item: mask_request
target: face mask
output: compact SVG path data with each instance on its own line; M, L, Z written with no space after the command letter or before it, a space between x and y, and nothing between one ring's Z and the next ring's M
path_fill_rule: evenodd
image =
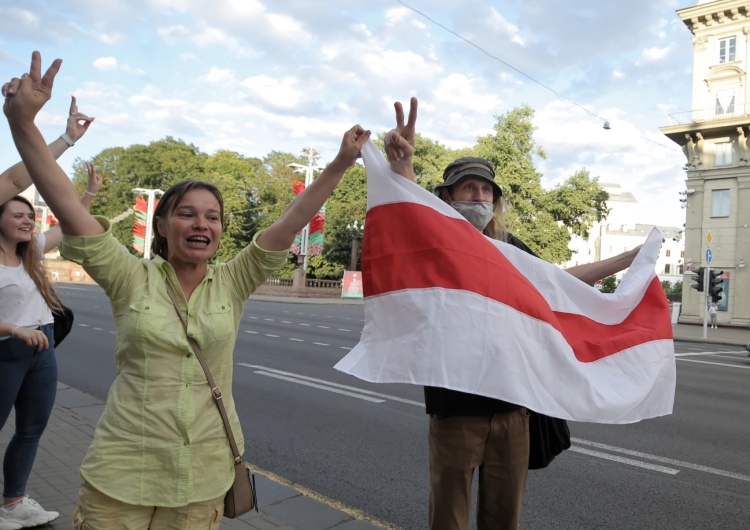
M488 202L458 201L454 201L450 204L454 209L467 219L474 227L481 231L487 226L493 217L493 204Z

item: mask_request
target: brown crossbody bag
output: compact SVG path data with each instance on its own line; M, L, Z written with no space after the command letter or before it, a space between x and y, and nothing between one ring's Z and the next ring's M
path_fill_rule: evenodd
M224 498L224 517L235 518L254 509L258 511L255 483L255 478L248 464L243 459L239 452L223 402L222 392L217 386L207 365L201 349L195 340L187 334L187 322L179 307L176 294L167 280L166 285L168 294L171 299L185 331L188 340L207 378L214 399L222 419L234 459L234 482Z

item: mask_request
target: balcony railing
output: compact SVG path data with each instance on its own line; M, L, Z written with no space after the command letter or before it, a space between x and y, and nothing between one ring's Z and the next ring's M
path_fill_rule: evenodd
M750 113L750 107L747 105L735 105L730 107L726 110L719 109L718 113L716 108L685 111L676 113L672 113L668 115L673 125L685 125L707 121L727 120L749 115Z

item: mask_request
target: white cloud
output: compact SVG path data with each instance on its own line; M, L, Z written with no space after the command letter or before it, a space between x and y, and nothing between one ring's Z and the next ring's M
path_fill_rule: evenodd
M210 68L209 72L204 76L200 78L202 80L212 84L227 84L235 81L235 74L233 70L219 68L214 66Z
M104 43L110 45L114 45L123 42L126 38L125 34L116 32L117 33L103 33L99 35L99 39Z
M670 50L670 46L664 47L653 47L644 49L642 57L645 61L650 62L655 61L659 61L665 58Z
M118 66L118 62L116 58L112 57L101 57L93 60L92 66L97 69L103 71L109 71L116 70Z
M537 139L551 156L539 166L547 186L564 179L582 166L633 191L644 204L650 196L671 197L684 178L682 154L655 144L671 145L657 128L668 123L667 113L691 107L692 36L673 11L681 5L676 1L595 2L579 0L556 4L550 16L550 2L509 2L432 0L420 7L427 15L590 111L613 122L611 131L603 131L601 121L572 104L559 102L554 94L414 12L396 3L373 2L355 5L343 0L331 0L324 5L306 0L275 2L252 0L135 0L131 2L65 1L65 10L48 0L28 0L23 9L7 7L0 17L0 67L13 76L27 68L31 41L38 46L47 65L52 56L66 60L39 122L46 137L56 137L64 125L70 93L77 95L81 110L98 118L91 131L76 147L74 156L86 159L108 147L152 142L168 135L196 144L201 150L231 149L248 156L262 157L272 150L296 152L312 143L328 161L336 154L342 133L357 121L377 133L393 127L393 100L407 102L410 94L420 97L419 132L454 148L472 145L478 135L491 134L495 115L525 103L536 109ZM0 164L6 167L18 159L13 150L0 151ZM0 142L11 143L6 126L0 129ZM671 201L655 209L665 216L671 212ZM61 163L73 163L72 154Z
M241 85L249 89L255 97L276 108L289 110L297 107L305 96L305 92L300 85L297 79L289 77L281 79L275 79L264 75L248 78L242 81Z

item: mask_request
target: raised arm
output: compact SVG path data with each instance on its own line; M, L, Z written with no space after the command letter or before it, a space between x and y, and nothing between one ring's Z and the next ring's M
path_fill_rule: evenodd
M633 249L607 259L577 266L571 267L565 270L577 278L591 285L598 280L602 279L630 267L637 254L641 247L638 246Z
M72 97L65 133L47 145L54 159L58 158L84 135L93 119L78 111L75 97ZM23 163L19 162L0 174L0 204L3 204L29 187L32 181Z
M94 235L103 232L102 227L88 212L80 202L73 184L57 163L47 147L34 121L38 112L51 97L53 83L62 61L57 58L42 77L41 72L41 56L36 50L32 55L30 71L20 78L14 78L2 87L2 93L5 97L4 108L15 144L30 176L38 190L57 218L63 233L71 235Z
M346 132L343 138L339 152L334 159L308 187L291 202L279 219L275 222L258 237L257 244L263 249L273 251L290 249L296 235L314 216L318 212L340 181L347 169L355 163L363 145L370 137L371 133L356 125Z
M416 179L413 169L413 156L415 148L415 126L417 115L418 102L416 97L410 98L410 109L407 123L404 125L404 112L401 102L395 102L394 107L396 115L396 128L386 133L384 140L386 156L389 162L392 171L405 177L416 183Z
M88 174L88 180L86 189L80 199L81 203L88 212L93 199L101 189L103 182L102 177L97 174L92 163L86 163ZM59 224L45 232L45 244L44 253L49 252L59 245L62 239L62 231Z

